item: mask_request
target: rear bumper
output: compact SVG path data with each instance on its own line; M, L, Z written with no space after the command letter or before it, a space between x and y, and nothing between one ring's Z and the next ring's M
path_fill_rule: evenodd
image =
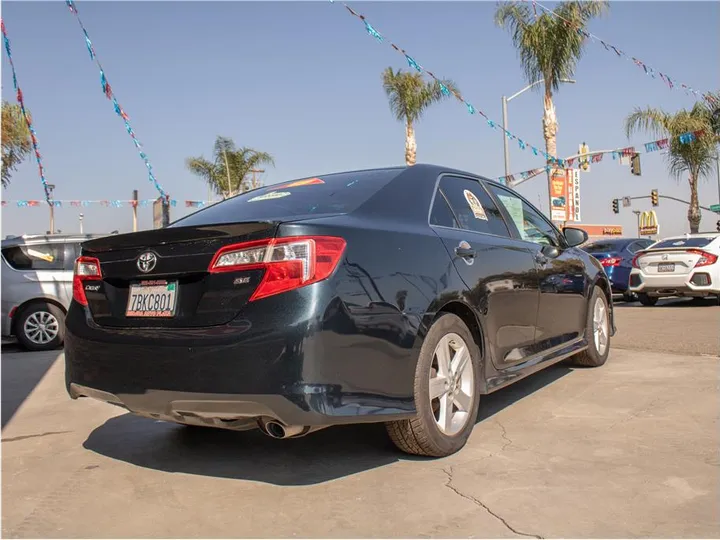
M413 382L415 350L385 343L378 350L376 338L354 334L340 334L328 328L313 328L311 322L272 325L278 330L266 331L240 324L214 329L215 335L188 336L188 331L171 332L178 340L158 331L145 335L143 329L102 331L89 325L83 309L73 303L66 319L65 354L65 374L66 390L71 398L87 397L117 405L139 415L190 424L209 424L231 429L244 429L261 421L273 420L289 426L317 426L395 420L414 416Z
M639 270L635 269L631 272L629 284L629 290L636 293L643 293L653 296L704 296L708 294L720 294L720 283L715 282L704 286L693 284L693 276L707 272L699 269L692 273L678 276L666 275L648 275Z

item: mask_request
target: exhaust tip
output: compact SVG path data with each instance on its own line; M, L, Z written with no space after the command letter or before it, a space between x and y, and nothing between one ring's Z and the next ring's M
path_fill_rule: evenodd
M265 425L265 429L268 435L274 438L281 439L286 437L286 432L284 427L280 424L276 422L267 422Z

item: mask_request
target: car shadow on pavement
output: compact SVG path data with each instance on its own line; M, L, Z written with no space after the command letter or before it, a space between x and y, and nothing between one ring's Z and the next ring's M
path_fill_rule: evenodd
M237 432L211 428L193 428L139 417L128 413L110 419L93 431L82 446L103 456L155 470L224 478L249 480L282 486L301 486L321 483L381 467L402 460L418 460L423 459L400 453L390 441L382 424L363 424L331 427L297 439L275 440L257 430ZM484 422L505 408L550 384L572 371L564 365L555 365L509 387L483 398L476 430L481 429Z
M32 392L62 352L61 350L38 353L24 352L14 345L2 345L2 359L0 363L1 381L1 421L3 430L23 403Z

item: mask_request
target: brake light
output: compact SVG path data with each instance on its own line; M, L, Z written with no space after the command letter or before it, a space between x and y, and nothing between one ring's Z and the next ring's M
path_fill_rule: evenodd
M695 268L714 264L718 260L718 256L709 253L702 250L696 249L688 249L686 252L699 255L700 259L695 263Z
M262 280L250 299L252 301L291 290L324 280L332 274L339 262L346 246L346 241L340 237L318 236L288 237L242 243L223 247L216 254L210 264L208 271L212 273L229 272L257 269L265 269Z
M619 266L622 260L622 258L618 257L610 257L599 260L604 267L610 267Z
M638 269L640 268L638 262L637 262L639 257L645 254L643 253L645 252L638 252L633 258L631 264L632 267Z
M84 288L85 281L94 281L101 280L102 276L100 266L100 261L96 258L81 256L75 261L73 280L73 299L83 306L88 306L88 302Z

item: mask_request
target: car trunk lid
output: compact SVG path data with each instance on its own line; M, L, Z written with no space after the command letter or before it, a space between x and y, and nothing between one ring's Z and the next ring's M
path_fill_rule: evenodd
M191 327L221 325L230 321L243 309L261 280L263 269L250 270L237 274L210 273L208 269L213 258L221 247L237 243L272 238L277 231L278 221L257 221L232 224L175 227L107 237L86 242L82 247L82 255L99 259L103 279L98 282L88 282L85 291L91 316L98 325L110 327ZM157 298L156 308L158 313L165 313L163 296L174 296L174 309L171 316L137 316ZM154 296L142 291L138 297L139 286L153 286Z
M700 250L683 248L669 249L647 250L638 256L636 263L646 275L685 275L690 273L702 256Z

